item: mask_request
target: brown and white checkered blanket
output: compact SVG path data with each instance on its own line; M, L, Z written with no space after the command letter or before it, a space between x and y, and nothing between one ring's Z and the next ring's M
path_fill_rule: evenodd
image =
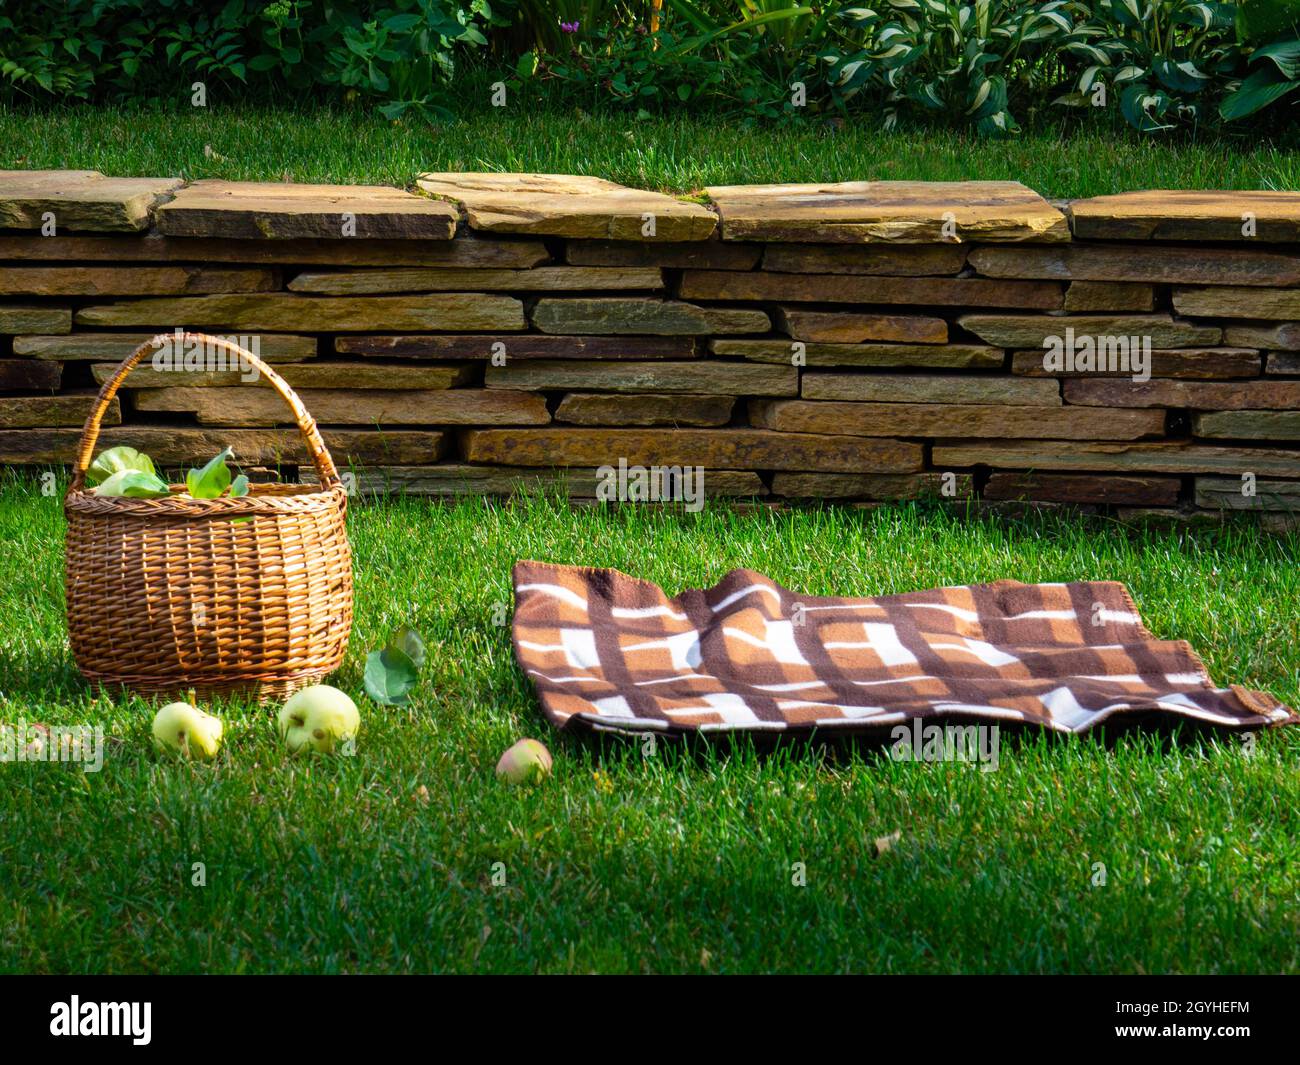
M1188 642L1155 639L1144 626L1125 586L1112 582L1026 585L1010 580L863 599L797 596L752 570L733 570L714 587L669 598L657 585L612 570L562 566L526 561L514 566L516 656L554 725L625 731L788 730L868 731L918 718L1029 722L1062 732L1080 733L1115 715L1168 714L1230 728L1255 728L1300 720L1271 696L1237 687L1217 688Z

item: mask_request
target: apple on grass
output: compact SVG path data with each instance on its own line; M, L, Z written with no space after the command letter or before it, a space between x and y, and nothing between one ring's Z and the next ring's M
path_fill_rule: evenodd
M175 702L162 707L156 714L151 727L155 745L161 752L179 752L194 758L209 759L215 757L221 747L223 728L221 720L186 702Z
M513 785L539 783L551 774L552 758L547 748L535 739L525 738L512 745L501 757L496 767L496 776L504 782Z
M333 752L337 746L355 737L360 727L360 717L356 705L346 693L327 685L314 685L302 689L288 699L279 713L278 724L281 737L293 754L309 748L326 753Z

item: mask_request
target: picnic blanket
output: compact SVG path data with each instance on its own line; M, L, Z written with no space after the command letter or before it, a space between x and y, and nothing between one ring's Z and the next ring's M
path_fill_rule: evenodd
M871 598L800 597L753 570L735 569L713 587L669 597L655 584L612 570L522 561L515 566L513 640L518 663L534 685L545 713L554 726L640 732L707 730L864 731L922 718L1029 723L1076 734L1118 715L1172 715L1235 730L1300 721L1272 696L1238 687L1217 688L1188 642L1157 639L1147 631L1124 584L1112 582L1025 584L1010 580Z

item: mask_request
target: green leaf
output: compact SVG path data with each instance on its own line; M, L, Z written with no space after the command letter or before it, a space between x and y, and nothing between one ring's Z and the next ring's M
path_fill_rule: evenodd
M189 493L194 499L218 498L231 486L231 473L225 461L232 453L231 448L226 447L201 469L189 469L186 478L186 486Z
M245 496L249 493L249 481L246 475L240 474L231 482L229 495L233 498Z
M417 678L416 666L404 651L390 646L380 651L373 651L367 657L363 680L366 693L379 705L401 706L407 703L410 691L415 685Z
M1271 60L1283 77L1291 81L1300 80L1300 40L1284 40L1271 43L1256 50L1251 57L1252 64L1262 57Z
M1229 95L1220 106L1220 115L1227 121L1233 121L1253 114L1300 87L1300 81L1281 80L1274 71L1260 68L1243 81L1238 89Z
M157 473L151 458L129 446L122 445L105 450L97 457L87 471L85 478L86 484L93 487L105 481L114 474L125 471L141 471L152 475Z
M400 629L389 642L386 649L399 651L406 655L417 669L423 668L426 658L426 648L422 638L415 629L408 625Z
M154 473L136 469L125 469L114 473L94 490L95 496L110 497L149 498L164 498L170 495L168 485Z

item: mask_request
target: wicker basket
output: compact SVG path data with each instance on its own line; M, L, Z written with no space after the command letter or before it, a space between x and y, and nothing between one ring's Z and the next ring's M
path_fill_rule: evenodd
M185 333L181 343L199 342L249 362L277 391L293 413L319 477L319 485L253 484L247 496L196 500L174 485L169 499L98 497L83 487L104 413L124 380L144 356L176 337L164 333L135 350L104 385L84 428L67 497L66 598L71 648L80 671L95 685L120 685L141 693L249 693L261 701L279 698L336 670L344 657L352 620L351 560L345 525L346 491L312 417L286 382L253 354L224 339Z

